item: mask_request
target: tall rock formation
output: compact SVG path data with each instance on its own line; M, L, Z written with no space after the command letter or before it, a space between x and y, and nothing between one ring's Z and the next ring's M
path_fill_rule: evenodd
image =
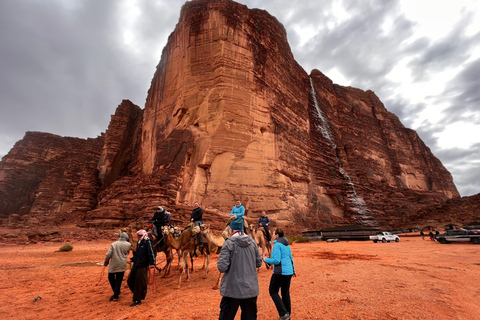
M180 222L187 221L194 201L199 201L206 212L205 220L219 226L224 223L236 199L242 200L249 217L254 221L264 209L276 225L297 230L343 223L360 223L366 225L405 226L419 209L432 205L444 204L447 199L459 196L450 174L413 131L404 127L395 115L389 113L373 92L335 85L317 69L309 75L298 65L291 52L284 27L264 10L252 9L229 0L197 0L188 2L183 6L178 24L168 40L151 83L144 111L124 100L113 117L98 152L98 189L96 206L85 212L84 224L90 226L111 226L125 224L132 220L146 220L152 216L154 207L160 205L176 210L173 218Z
M218 221L227 215L236 199L241 199L250 217L256 218L263 209L281 226L294 224L306 228L315 228L326 224L355 222L372 225L407 223L409 215L426 203L440 203L458 195L451 176L412 130L404 128L396 116L388 112L373 92L335 85L315 69L310 77L294 60L282 25L265 11L248 8L232 1L200 1L187 2L182 9L179 23L169 38L151 84L146 103L139 146L129 169L131 174L118 180L117 187L107 189L95 213L95 220L114 211L130 212L134 217L147 216L156 205L176 206L193 204L197 199ZM142 201L131 199L133 193L126 193L123 186L143 191L134 194Z

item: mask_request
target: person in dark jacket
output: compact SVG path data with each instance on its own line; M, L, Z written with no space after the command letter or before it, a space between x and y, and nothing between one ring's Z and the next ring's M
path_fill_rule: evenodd
M266 212L264 211L262 211L262 216L259 218L258 223L258 227L262 227L264 228L267 239L268 242L271 243L271 236L269 230L270 220L266 214Z
M153 234L158 238L161 234L161 227L165 225L167 222L167 216L165 211L163 207L162 206L158 206L155 211L154 215L151 221L151 224L155 226L155 229L152 228Z
M155 263L155 257L151 241L146 231L144 230L138 230L137 235L139 240L137 244L137 248L133 257L133 266L128 278L127 283L130 289L133 293L133 302L130 306L141 305L141 300L145 299L147 293L148 277L148 268L154 269Z
M259 286L256 268L260 267L262 263L262 258L259 251L258 246L253 238L246 235L243 231L243 222L236 222L232 221L230 225L231 231L231 237L227 238L220 252L217 263L217 269L224 274L220 286L220 293L222 297L220 304L220 309L219 320L232 320L234 319L239 307L241 307L241 320L253 320L257 319L257 298L259 294Z
M272 299L280 316L279 320L289 320L291 313L290 286L292 276L296 276L293 258L289 244L288 239L284 237L284 233L282 229L279 228L274 231L273 236L274 244L271 255L271 258L265 258L265 263L273 265L273 272L269 287L269 292ZM278 293L281 289L281 298Z
M127 268L127 260L131 247L127 233L122 232L120 236L118 241L112 243L105 257L104 266L109 266L108 271L108 279L110 284L114 294L110 297L110 301L118 301L119 296L124 275Z
M200 207L198 202L194 202L194 208L192 211L191 217L190 221L194 223L195 226L199 226L203 224L203 209ZM201 249L202 247L203 249L203 238L201 234L197 234L198 243Z

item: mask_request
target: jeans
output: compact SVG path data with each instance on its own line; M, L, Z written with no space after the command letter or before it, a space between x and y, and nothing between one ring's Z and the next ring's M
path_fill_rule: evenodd
M240 305L241 308L241 320L257 320L257 297L242 299L238 299L227 297L222 297L220 305L220 309L219 320L234 320L236 314Z
M280 316L282 316L287 313L291 314L291 307L290 292L289 292L292 275L287 275L273 274L270 282L269 289L269 293L274 303ZM281 298L278 293L281 289Z

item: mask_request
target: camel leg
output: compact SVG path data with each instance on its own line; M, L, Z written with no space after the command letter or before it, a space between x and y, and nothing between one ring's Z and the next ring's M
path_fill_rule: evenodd
M185 267L187 275L186 280L189 281L190 279L190 271L188 265L188 257L185 257L186 269ZM191 255L192 270L193 272L193 256Z
M218 290L220 287L221 280L223 275L222 273L219 273L219 277L218 277L216 285L212 288L215 290Z
M177 269L181 268L180 267L182 252L181 250L177 250L178 260Z
M190 252L191 270L190 268L191 271L189 271L193 273L194 269L193 270L194 266L193 265L194 257L192 252ZM187 266L188 268L188 264L187 262Z
M182 256L181 265L181 271L178 282L177 287L174 289L180 289L182 277L185 272L185 270L186 268L188 273L188 260L184 259L186 258Z

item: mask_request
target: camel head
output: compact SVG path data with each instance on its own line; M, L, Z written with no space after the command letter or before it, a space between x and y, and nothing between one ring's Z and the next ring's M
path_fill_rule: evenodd
M200 233L202 234L206 234L210 232L210 225L208 224L204 224L200 225Z
M192 236L194 236L200 233L201 229L200 231L200 226L194 226L192 229L191 234L192 232Z
M171 229L167 226L162 226L161 229L163 234L166 235L171 232L170 231L169 229Z

